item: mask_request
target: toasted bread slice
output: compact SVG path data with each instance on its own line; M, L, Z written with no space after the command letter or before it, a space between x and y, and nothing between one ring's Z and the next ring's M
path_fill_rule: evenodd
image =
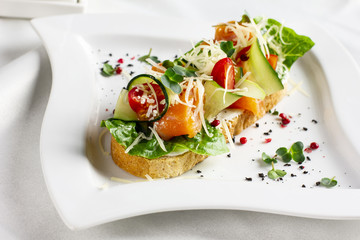
M190 151L177 156L166 156L151 160L142 157L130 155L125 152L125 148L112 137L111 144L111 153L113 161L121 168L130 173L136 176L144 178L148 175L152 178L169 178L178 176L191 169L198 163L202 161L209 156L194 153ZM280 91L268 96L264 100L264 111L260 116L256 116L251 112L246 110L226 122L232 136L238 135L242 131L253 124L262 117L280 101L284 95L285 90ZM226 135L223 128L222 130L226 139Z

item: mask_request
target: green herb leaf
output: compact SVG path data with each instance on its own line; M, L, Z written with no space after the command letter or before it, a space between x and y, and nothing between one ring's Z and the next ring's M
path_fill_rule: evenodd
M290 152L294 161L300 163L304 161L305 159L305 155L304 157L303 150L304 146L302 142L298 141L293 144L290 149Z
M167 69L174 66L174 62L173 62L169 60L166 60L162 62L162 66L166 68Z
M225 42L221 42L220 45L221 50L223 50L227 55L227 57L231 57L234 53L235 52L235 48L233 47L233 43L232 41L229 41Z
M287 148L283 147L279 148L278 148L276 152L276 153L282 160L282 161L286 162L290 162L292 158L292 156Z
M169 77L167 75L163 75L161 78L161 80L165 87L169 88L170 89L175 93L177 94L181 93L182 89L179 83L175 82L176 81L171 81Z
M269 178L274 180L281 177L285 176L287 173L285 171L277 169L274 169L274 164L272 161L272 168L269 172L268 170L268 176Z
M270 164L271 163L277 163L277 160L274 158L272 158L269 156L264 152L262 154L262 160L266 163Z
M142 56L138 58L138 61L148 63L146 64L150 64L145 60L149 58L152 60L157 63L161 63L160 62L157 56L151 56L152 48L150 48L149 53L146 55Z
M279 113L275 108L274 111L273 110L272 115L277 115L275 116L279 115Z
M106 63L104 63L102 70L102 74L105 76L110 76L114 75L115 71L115 70L110 64Z
M320 184L324 186L329 188L332 187L336 186L337 185L337 181L334 179L335 177L331 178L332 179L328 178L322 178L320 182Z

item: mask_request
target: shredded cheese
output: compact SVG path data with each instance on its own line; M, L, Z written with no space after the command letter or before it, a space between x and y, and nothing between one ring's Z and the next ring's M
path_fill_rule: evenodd
M126 148L125 153L127 153L136 145L141 141L143 136L144 136L144 133L140 132L140 133L136 139L131 143L131 145Z
M152 132L157 140L159 144L163 151L164 150L166 153L167 151L163 141L157 133L153 128L149 126L149 128Z
M150 176L147 174L145 176L148 181L154 181L154 179Z
M226 134L227 139L231 147L232 148L234 149L235 147L234 142L232 140L231 134L226 122L226 120L221 120L222 124L222 126Z
M165 72L167 69L164 67L160 65L155 62L150 58L147 58L146 61L153 66L161 71Z

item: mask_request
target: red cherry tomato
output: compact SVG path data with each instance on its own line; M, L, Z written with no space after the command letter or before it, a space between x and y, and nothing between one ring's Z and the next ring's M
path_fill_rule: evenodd
M129 104L133 111L137 113L139 120L150 120L156 118L160 114L161 114L164 109L166 104L164 100L165 97L159 85L152 83L149 84L145 83L136 86L130 90L128 94ZM151 90L150 85L151 85L154 91ZM156 96L155 100L154 92L155 92ZM152 109L149 111L150 106Z
M212 76L214 81L220 85L222 87L228 89L234 89L235 81L235 72L234 65L233 61L229 58L223 58L216 63L211 73L211 77Z

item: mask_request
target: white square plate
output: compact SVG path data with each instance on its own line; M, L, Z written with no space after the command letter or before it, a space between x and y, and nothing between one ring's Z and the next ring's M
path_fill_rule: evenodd
M103 129L99 127L101 120L110 118L119 92L127 83L124 74L106 78L99 73L104 60L114 65L120 57L125 61L121 66L126 72L144 73L143 66L135 58L148 53L150 47L160 59L172 59L180 50L184 52L191 48L191 39L194 43L203 38L213 38L212 23L189 23L177 20L118 15L72 15L36 19L31 22L42 39L50 57L53 74L51 94L43 123L41 137L41 158L45 180L50 194L59 213L66 224L73 229L84 228L123 218L155 212L195 209L233 209L258 211L307 217L331 219L360 219L360 180L360 159L359 128L354 127L360 120L358 92L360 85L358 67L341 45L319 27L302 23L289 25L299 33L310 36L315 43L315 47L295 64L291 71L291 78L302 87L283 100L275 109L292 116L291 123L285 128L280 127L278 116L268 114L258 122L260 126L247 128L240 136L247 136L248 142L244 145L237 144L231 151L231 157L225 155L209 158L181 177L168 180L144 181L127 174L113 163L110 156L104 154L101 145L109 152L109 133L100 138ZM279 161L275 166L289 173L280 181L259 178L258 173L267 174L271 167L262 162L260 153L274 154L277 148L282 146L289 147L294 141L302 141L306 147L312 142L319 142L320 148L305 155L309 157L302 165L305 169L300 169L298 164L293 162L288 167ZM316 186L316 182L322 178L335 176L339 184L332 189ZM272 138L271 143L265 143L266 138ZM271 129L270 136L263 135ZM114 177L124 182L113 181ZM253 178L249 182L244 178Z

